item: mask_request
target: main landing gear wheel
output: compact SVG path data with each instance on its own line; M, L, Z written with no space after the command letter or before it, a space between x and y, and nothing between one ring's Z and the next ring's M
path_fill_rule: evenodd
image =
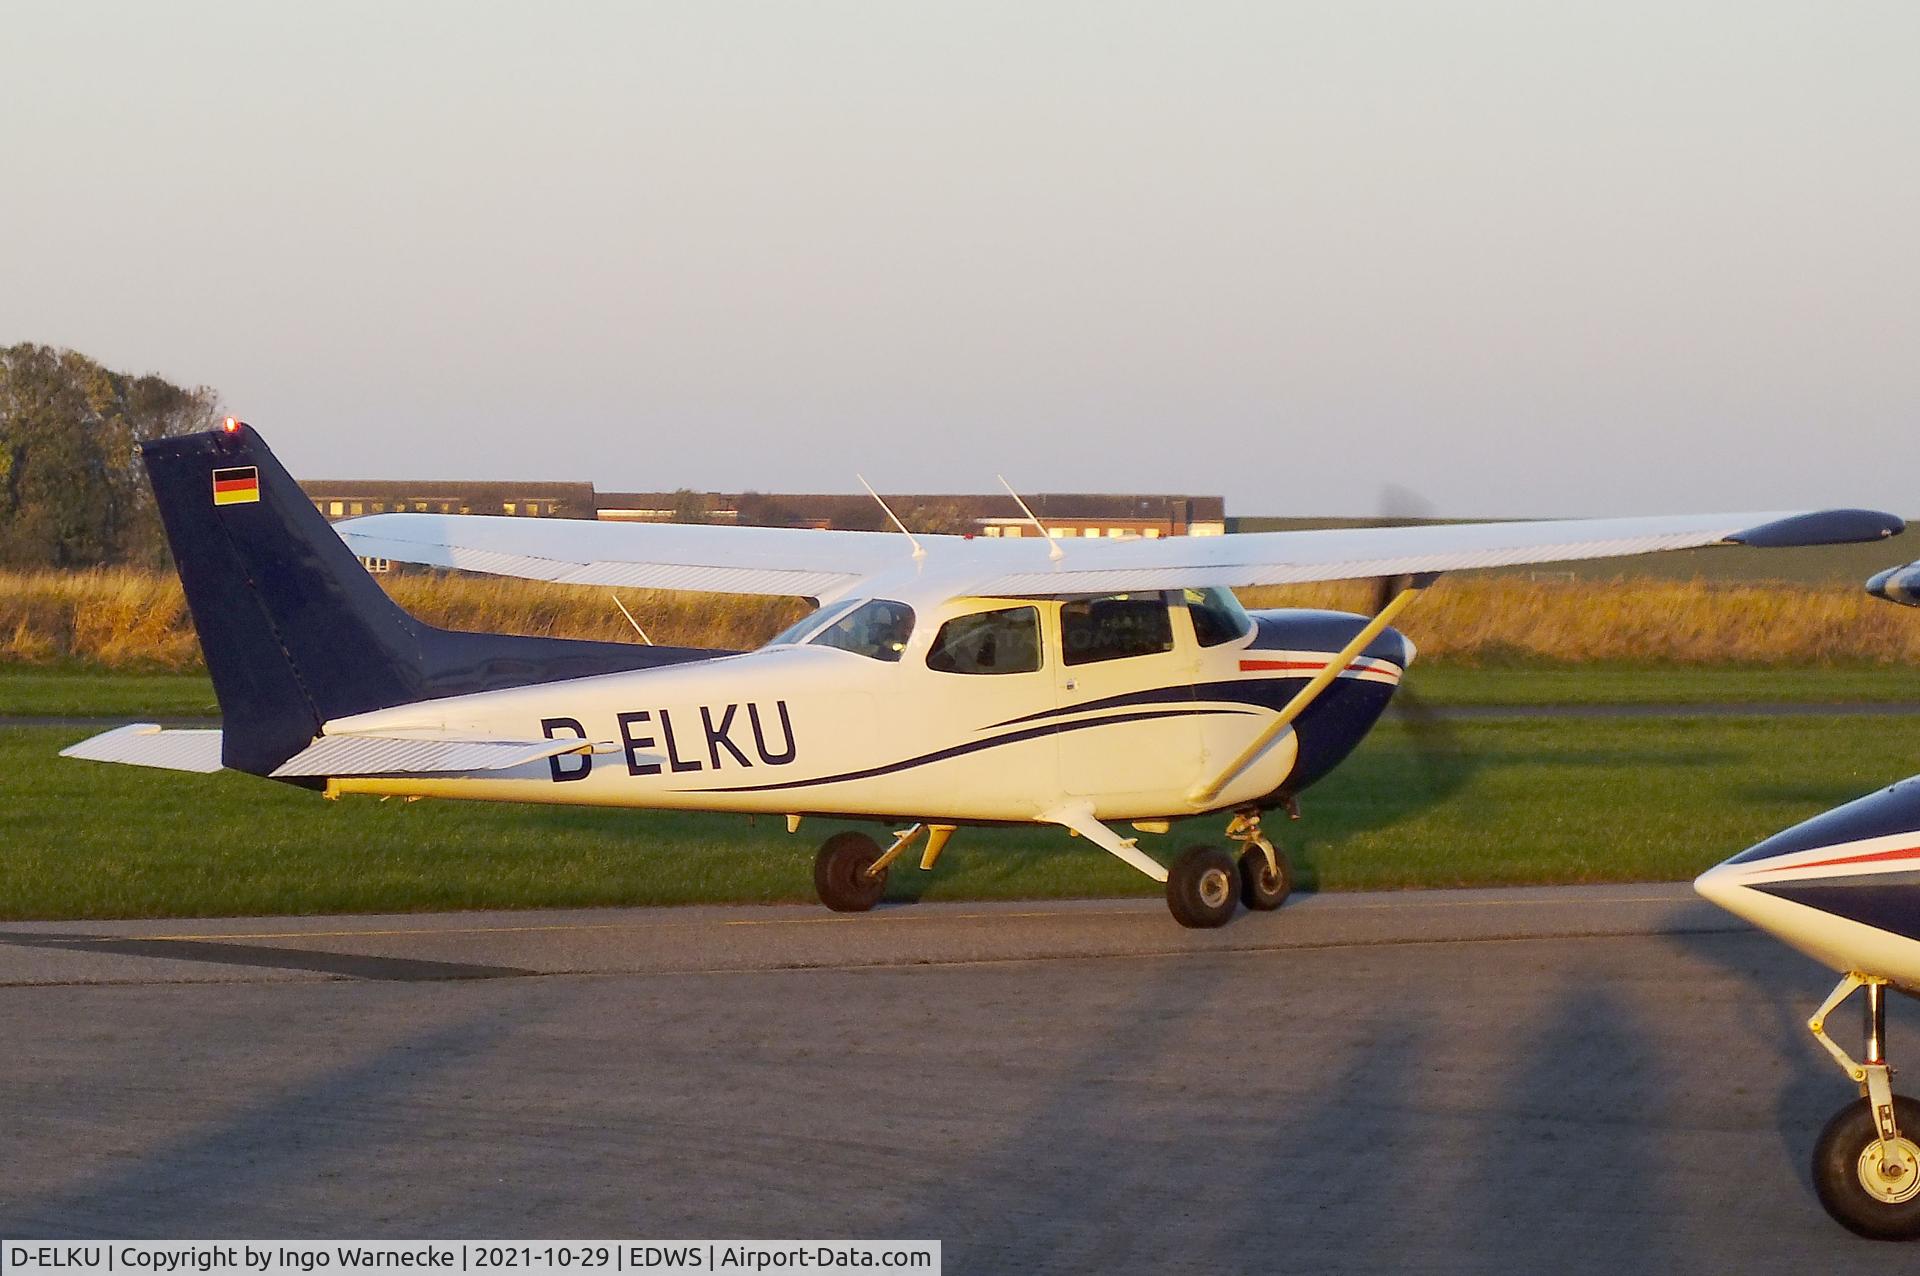
M1233 917L1239 899L1240 876L1232 859L1221 849L1203 845L1189 848L1170 867L1166 884L1167 901L1173 917L1182 926L1199 929L1220 927Z
M1814 1148L1812 1178L1820 1201L1834 1219L1857 1234L1873 1239L1906 1240L1920 1238L1920 1150L1905 1131L1920 1132L1920 1103L1905 1096L1893 1096L1894 1117L1903 1134L1888 1146L1882 1142L1870 1101L1863 1098L1842 1108L1827 1124Z
M1273 865L1269 863L1265 850L1253 845L1241 853L1238 862L1242 901L1250 910L1269 911L1280 908L1292 890L1292 870L1284 851L1275 850Z
M870 910L883 898L888 870L869 871L882 854L874 839L858 832L846 831L828 838L817 853L814 869L814 881L821 902L836 912L862 912Z

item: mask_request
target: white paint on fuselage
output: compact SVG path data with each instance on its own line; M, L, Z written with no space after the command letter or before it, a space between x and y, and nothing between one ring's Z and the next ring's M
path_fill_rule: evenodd
M1070 800L1085 799L1102 820L1141 819L1236 807L1272 792L1293 768L1298 744L1288 731L1204 809L1188 799L1189 790L1232 760L1274 716L1273 709L1235 701L1195 701L1189 689L1198 683L1306 677L1300 668L1241 670L1254 633L1212 648L1198 647L1186 607L1173 606L1174 652L1066 667L1061 664L1058 600L954 599L922 608L901 659L892 663L828 647L784 645L712 660L420 702L327 723L327 733L430 734L522 739L582 733L597 751L482 775L341 778L333 791L648 808L1030 822ZM941 673L928 668L925 655L941 625L958 615L1026 604L1041 609L1044 660L1036 672L993 675ZM1313 665L1334 653L1260 651L1261 666ZM1188 695L1105 710L1098 702L1170 688ZM1346 676L1397 682L1399 667L1373 660Z

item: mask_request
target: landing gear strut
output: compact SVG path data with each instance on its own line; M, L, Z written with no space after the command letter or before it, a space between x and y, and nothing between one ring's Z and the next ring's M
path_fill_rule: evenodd
M1250 910L1268 911L1280 908L1292 890L1292 870L1284 852L1279 850L1263 835L1259 810L1255 809L1235 814L1226 831L1227 837L1244 845L1238 861L1242 900Z
M1863 1099L1845 1106L1829 1121L1816 1143L1812 1169L1814 1185L1822 1204L1836 1221L1858 1234L1872 1239L1903 1240L1920 1238L1920 1147L1912 1139L1920 1130L1920 1102L1892 1093L1885 1049L1885 979L1854 972L1844 978L1807 1025L1817 1040L1862 1089ZM1865 1061L1856 1061L1825 1033L1825 1021L1855 990L1865 988Z

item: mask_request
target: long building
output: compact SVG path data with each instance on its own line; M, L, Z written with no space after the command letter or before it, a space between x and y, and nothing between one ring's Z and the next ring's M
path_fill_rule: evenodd
M448 513L649 522L698 522L742 525L877 530L890 526L882 509L867 495L689 492L598 492L590 482L495 482L360 480L303 480L303 491L329 520L386 512ZM1162 494L1039 493L1027 499L1041 525L1056 537L1149 537L1222 534L1228 529L1222 497ZM1003 537L1038 535L1039 531L1011 497L1004 494L898 494L884 499L915 530Z

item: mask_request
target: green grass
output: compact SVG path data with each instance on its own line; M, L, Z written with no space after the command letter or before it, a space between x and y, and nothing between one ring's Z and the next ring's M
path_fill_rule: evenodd
M1920 672L1906 667L1789 669L1580 667L1576 668L1467 668L1455 665L1416 664L1407 684L1428 702L1437 705L1634 704L1920 702ZM94 716L124 720L217 715L209 680L202 674L126 673L79 669L43 669L0 665L0 716Z
M1904 666L1861 668L1668 668L1593 666L1562 668L1472 668L1453 665L1416 663L1405 684L1433 705L1486 706L1580 704L1654 704L1665 705L1785 703L1920 703L1920 671Z
M218 710L209 679L202 673L131 673L79 668L47 668L0 665L0 716L95 716L128 720L141 717L189 717L217 715Z
M794 838L774 819L435 802L324 801L311 793L232 774L202 777L57 759L56 751L86 732L53 728L0 729L0 913L5 919L338 912L811 899L811 852L833 823L809 824ZM1330 779L1306 795L1303 822L1270 821L1307 883L1324 889L1685 878L1769 833L1905 774L1920 748L1920 718L1862 723L1839 717L1445 723L1420 734L1386 724ZM896 870L892 893L929 899L1028 898L1157 893L1157 887L1101 853L1051 830L964 830L935 874ZM1209 818L1142 842L1163 857L1196 840L1219 841L1220 822Z

